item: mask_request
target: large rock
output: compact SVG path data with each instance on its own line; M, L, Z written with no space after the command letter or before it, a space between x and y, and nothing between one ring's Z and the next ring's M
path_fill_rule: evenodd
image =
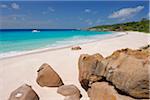
M80 95L80 90L74 85L64 85L62 86L61 86L58 88L57 93L61 94L61 95L65 96L65 100L80 100L81 94Z
M12 92L8 100L39 100L39 98L35 91L31 88L32 87L26 84L25 84L23 85Z
M60 77L51 67L51 66L45 63L45 64L42 65L37 72L38 72L38 76L36 80L38 84L42 87L46 86L49 87L57 87L63 85L62 79Z
M98 80L100 79L98 77L94 75L95 70L99 61L101 61L103 58L103 56L99 54L90 55L86 54L82 54L79 59L78 65L79 67L79 80L80 82L82 87L87 91L89 87L89 83L91 83Z
M115 90L113 86L110 85L106 82L96 82L92 84L91 89L88 90L89 95L90 99L91 100L135 100L127 96L119 95L116 90Z
M93 83L91 87L92 88L88 90L89 94L90 100L117 100L116 93L116 91L115 91L111 88L108 86L108 83L100 82L95 82L97 83Z
M95 71L95 73L97 76L101 76L105 77L107 81L111 82L114 86L122 92L127 95L129 95L135 98L149 98L149 76L148 69L150 69L150 56L149 52L144 52L139 50L123 49L124 50L119 50L115 52L110 56L105 59L99 63Z

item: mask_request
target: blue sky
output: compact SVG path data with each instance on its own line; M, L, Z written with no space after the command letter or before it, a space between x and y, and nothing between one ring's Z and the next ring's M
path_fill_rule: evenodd
M53 29L74 28L86 28L92 26L110 24L126 22L131 21L136 21L141 19L142 18L148 18L149 12L149 2L145 0L146 1L19 1L1 1L0 4L0 20L1 26L0 28L12 28L49 28Z

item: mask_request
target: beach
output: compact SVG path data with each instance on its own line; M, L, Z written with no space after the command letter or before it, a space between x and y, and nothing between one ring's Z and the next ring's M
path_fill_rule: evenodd
M40 97L40 100L63 100L64 97L59 94L57 94L57 88L53 88L41 87L36 83L37 73L38 68L44 63L48 63L60 76L65 84L73 84L77 86L80 89L82 96L81 100L88 100L88 97L86 93L82 88L78 80L78 60L80 55L83 54L92 54L99 53L103 55L105 57L110 55L116 50L126 48L137 49L144 46L148 45L150 42L150 35L144 33L136 32L127 32L128 34L123 35L101 40L83 44L80 44L81 50L73 51L72 52L71 47L64 48L51 50L43 50L43 51L26 54L20 55L13 57L2 59L0 61L1 66L0 67L0 100L7 100L11 92L23 84L28 84L32 86L32 87Z

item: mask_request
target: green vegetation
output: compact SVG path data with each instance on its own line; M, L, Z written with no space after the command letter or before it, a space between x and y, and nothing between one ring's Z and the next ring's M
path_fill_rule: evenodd
M140 21L134 22L130 22L118 24L108 25L97 26L89 28L88 29L88 30L99 31L136 31L149 33L150 32L149 27L149 22L150 20L144 18Z

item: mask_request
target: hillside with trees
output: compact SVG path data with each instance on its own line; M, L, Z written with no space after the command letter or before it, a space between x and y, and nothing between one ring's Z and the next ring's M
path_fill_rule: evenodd
M88 29L88 30L93 31L136 31L149 33L150 32L149 27L149 22L150 20L144 18L140 21L134 22L120 23L120 24L106 25L97 26L89 28Z

